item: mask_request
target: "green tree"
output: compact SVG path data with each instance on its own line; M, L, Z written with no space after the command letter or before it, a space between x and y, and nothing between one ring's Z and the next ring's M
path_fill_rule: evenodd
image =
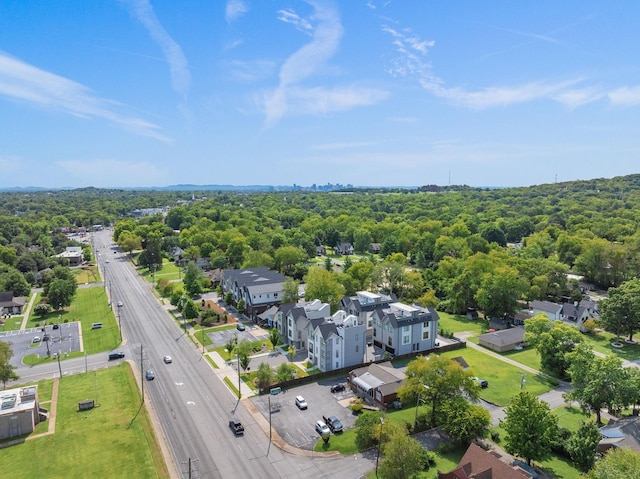
M292 380L295 376L296 370L294 366L290 363L284 362L279 365L276 369L276 377L278 382L282 382Z
M274 372L269 363L261 362L256 372L256 385L260 390L264 390L272 384L274 376Z
M575 465L580 471L585 472L589 471L594 466L598 445L602 438L600 431L594 422L588 421L586 422L581 422L578 430L572 433L566 444L566 449L571 459Z
M203 289L203 282L204 276L202 272L198 266L191 260L187 265L183 281L185 290L192 297L202 293Z
M371 234L368 230L360 228L354 232L354 241L353 245L356 252L360 253L364 253L368 251L372 242L372 238Z
M280 342L281 338L281 336L280 331L276 328L274 327L269 330L269 337L274 351Z
M13 356L13 351L10 346L11 343L8 343L0 341L0 379L3 383L3 389L6 389L6 383L9 381L18 379L18 376L15 372L16 367L10 364L10 360Z
M368 289L371 281L371 276L373 272L375 267L373 263L367 260L362 260L357 262L350 267L347 272L356 282L356 288L360 291Z
M282 303L286 304L291 303L297 303L299 296L299 281L288 278L283 282L283 294Z
M162 238L160 234L156 232L151 232L143 241L143 250L138 259L139 265L154 271L158 271L162 266L162 253L161 248L162 242Z
M181 313L183 317L187 320L191 320L197 318L200 312L198 307L190 297L184 303Z
M307 258L306 252L295 246L283 246L276 250L274 256L276 269L282 273L291 276L297 264L305 262Z
M557 419L550 411L548 404L540 401L528 391L522 391L513 397L512 401L505 411L505 419L500 421L500 425L506 430L506 450L511 454L515 454L525 459L529 466L532 460L543 460L550 454L551 448L557 432Z
M31 287L26 280L24 275L17 270L13 269L3 278L3 291L12 291L14 296L28 296L30 293Z
M452 439L458 444L465 446L477 439L481 439L487 436L491 423L491 416L485 407L477 405L471 404L461 396L453 399L444 406L445 418L443 428Z
M429 467L429 454L420 442L400 432L389 439L382 448L383 456L379 466L380 477L387 479L405 479L410 478Z
M593 468L587 475L587 479L626 479L637 478L640 470L640 454L630 449L622 448L611 448L602 459L596 462Z
M517 270L507 266L499 266L491 273L485 274L475 296L477 303L484 311L487 316L492 317L512 317L518 308L518 301L524 292L526 287Z
M324 264L326 270L330 272L334 271L333 270L333 263L331 257L327 256L325 259Z
M227 341L226 345L225 343L225 348L229 355L230 358L232 356L231 355L234 351L238 342L238 340L237 333L234 333Z
M47 301L58 310L71 305L73 299L76 293L77 288L77 284L75 280L61 279L53 279L50 283L47 290Z
M121 234L118 243L120 247L130 255L131 255L134 250L138 250L142 248L142 238L138 235L134 233L126 231Z
M305 278L306 284L306 298L318 299L323 302L329 303L332 307L332 311L336 311L338 303L345 293L345 288L340 284L332 273L322 268L311 268Z
M292 344L287 348L287 352L290 358L290 361L293 361L294 355L295 357L296 350L295 346Z
M432 355L427 359L421 355L409 363L405 375L405 383L398 391L398 396L403 403L417 403L418 397L431 405L430 421L433 428L438 425L438 421L443 418L443 410L448 402L462 395L474 400L478 399L478 388L474 381L470 372L463 370L459 363L449 358L437 355Z
M248 340L244 340L236 344L236 353L238 354L238 358L240 363L240 367L246 372L246 371L249 366L251 359L250 354L251 348L251 344Z
M609 288L607 297L600 302L600 306L601 316L600 320L607 330L615 334L619 338L622 331L625 331L629 335L629 340L633 340L633 334L640 329L640 279L637 278L626 282L617 288Z
M579 402L583 408L587 408L596 413L596 423L601 426L601 409L606 408L614 410L628 406L630 399L627 394L629 389L630 376L627 368L623 367L621 358L611 355L602 358L592 354L589 359L589 352L581 353L581 348L570 357L571 365L568 370L572 380L572 390L567 394L570 398Z
M556 376L561 378L565 378L567 374L567 370L570 364L570 357L567 355L572 352L583 340L582 336L578 329L574 326L568 325L560 321L554 321L548 330L537 334L538 330L534 333L531 329L543 325L544 321L540 318L536 321L530 324L533 318L525 322L525 340L530 341L536 348L541 358L541 363L543 367Z

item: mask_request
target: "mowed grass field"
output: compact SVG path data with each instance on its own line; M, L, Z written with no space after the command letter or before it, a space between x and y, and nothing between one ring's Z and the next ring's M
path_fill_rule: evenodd
M84 374L64 377L60 380L57 401L57 416L55 433L0 449L0 463L2 467L2 476L17 479L48 478L168 478L169 474L145 408L140 409L140 395L128 363L119 366ZM94 399L99 406L89 411L78 411L78 400ZM46 408L51 409L51 404L44 404Z

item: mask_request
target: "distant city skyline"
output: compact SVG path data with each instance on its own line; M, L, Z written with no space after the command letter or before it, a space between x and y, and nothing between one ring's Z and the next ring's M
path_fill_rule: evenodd
M358 187L461 185L476 187L511 187L622 176L639 172L640 67L637 61L640 3L630 0L608 3L594 0L557 2L417 2L408 0L296 1L159 2L148 0L38 2L25 0L0 3L0 189L19 187L62 188L128 188L179 185L301 185L348 184Z

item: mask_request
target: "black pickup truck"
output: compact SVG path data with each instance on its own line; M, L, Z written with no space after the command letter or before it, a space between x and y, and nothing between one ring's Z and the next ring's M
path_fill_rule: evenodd
M229 426L236 436L245 434L244 433L244 428L240 421L238 419L234 418L229 420Z
M343 431L343 426L339 419L335 416L331 416L327 417L323 416L323 420L327 425L332 432L334 433L338 433Z

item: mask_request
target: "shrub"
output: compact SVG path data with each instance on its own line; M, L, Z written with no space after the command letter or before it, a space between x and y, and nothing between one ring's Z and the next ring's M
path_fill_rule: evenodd
M491 432L491 440L495 443L500 443L500 435L498 431L493 431L495 432Z
M358 414L362 411L363 407L363 405L359 403L355 403L350 406L350 407L353 412L353 413Z

